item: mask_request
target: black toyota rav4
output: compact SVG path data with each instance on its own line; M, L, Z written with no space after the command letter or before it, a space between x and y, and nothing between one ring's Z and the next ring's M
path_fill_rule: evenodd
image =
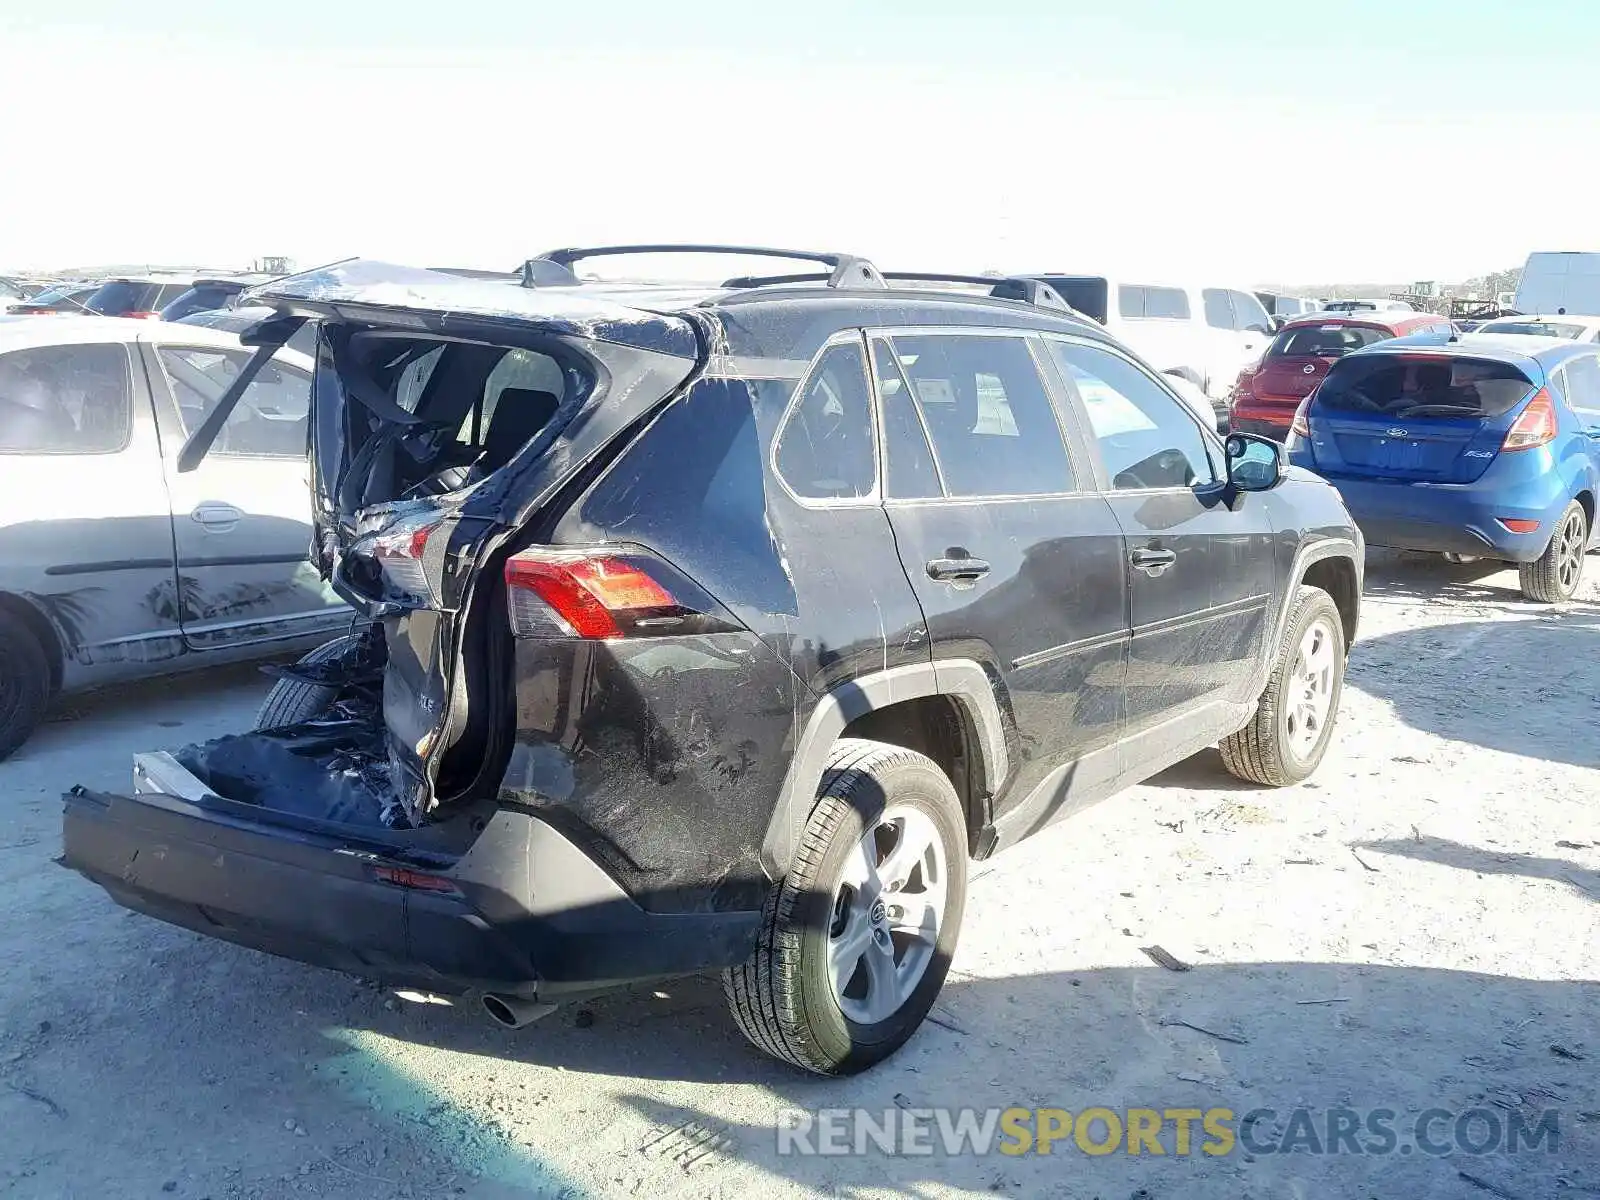
M309 319L320 324L310 435L317 560L359 614L350 634L283 671L251 732L136 759L131 795L74 790L65 800L64 860L130 908L233 942L411 988L475 997L501 1022L519 1026L562 1002L641 981L721 969L735 1022L763 1050L818 1073L854 1072L890 1054L916 1030L943 983L962 919L968 860L981 859L1218 741L1228 770L1262 785L1304 780L1328 748L1362 589L1363 542L1333 488L1285 464L1275 443L1242 435L1218 441L1149 368L1036 280L885 274L849 255L788 254L803 270L697 287L580 284L574 263L641 247L607 247L530 259L520 286L357 261L263 285L247 301L277 310L245 338L261 349L191 436L182 463L200 459L259 362Z

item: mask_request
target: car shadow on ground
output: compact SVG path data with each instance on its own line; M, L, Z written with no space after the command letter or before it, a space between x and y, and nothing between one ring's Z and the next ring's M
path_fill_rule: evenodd
M1600 983L1539 981L1452 970L1328 963L1270 962L1199 966L1179 973L1132 965L992 978L953 973L929 1021L898 1056L866 1075L838 1080L802 1073L756 1053L732 1027L715 980L696 978L615 995L512 1032L461 1008L386 1003L385 994L342 977L176 933L138 974L186 1016L140 1024L138 1062L164 1064L154 1079L111 1054L94 1087L129 1097L121 1119L137 1127L147 1088L194 1090L194 1047L249 1043L227 1071L230 1122L252 1121L257 1101L272 1114L285 1063L312 1074L332 1110L367 1111L393 1138L431 1141L442 1156L464 1155L495 1182L473 1196L569 1195L550 1181L585 1177L598 1161L623 1194L664 1194L663 1180L713 1195L719 1174L733 1167L835 1196L841 1187L878 1187L913 1196L938 1188L1023 1196L1201 1196L1360 1195L1462 1196L1461 1170L1523 1198L1600 1187L1600 1081L1591 1064L1600 1047ZM885 1112L940 1108L1229 1109L1238 1120L1256 1108L1274 1111L1251 1126L1248 1142L1223 1155L1176 1152L1173 1125L1164 1128L1165 1155L1087 1154L1065 1139L1050 1155L780 1156L774 1124L780 1110L860 1107L881 1125ZM1392 1109L1399 1142L1410 1142L1417 1116L1435 1108L1451 1114L1430 1129L1435 1141L1451 1141L1458 1113L1479 1112L1470 1136L1481 1144L1492 1118L1506 1137L1513 1114L1531 1131L1553 1109L1560 1135L1555 1150L1385 1154L1364 1129L1369 1109ZM1363 1153L1321 1154L1333 1108L1361 1113ZM577 1097L598 1087L635 1116L596 1128ZM44 1055L30 1064L33 1086L71 1112L82 1099L58 1091ZM559 1106L566 1120L520 1123L539 1104ZM109 979L78 981L82 996L105 995ZM1310 1144L1296 1107L1312 1109ZM35 1115L51 1132L66 1123ZM685 1086L738 1084L715 1092ZM135 1032L113 1021L117 1038Z
M1353 650L1346 686L1388 702L1402 723L1439 737L1545 761L1600 769L1600 725L1591 720L1554 722L1541 711L1545 701L1600 695L1600 611L1545 607L1528 620L1467 621L1402 629L1361 640Z
M1514 875L1555 882L1568 886L1581 895L1600 904L1600 873L1567 859L1487 850L1436 837L1420 836L1410 839L1390 839L1358 843L1357 847L1387 854L1471 871L1480 875ZM1587 844L1567 843L1572 849L1585 849ZM1600 840L1592 844L1600 850ZM1600 831L1600 818L1595 827Z
M1546 612L1548 607L1526 600L1522 594L1515 564L1485 559L1451 564L1440 555L1373 548L1368 554L1363 597L1382 600L1449 601L1471 604L1509 604ZM1568 609L1600 613L1600 606L1580 600L1569 603ZM1600 570L1600 556L1591 555L1585 570L1590 577Z

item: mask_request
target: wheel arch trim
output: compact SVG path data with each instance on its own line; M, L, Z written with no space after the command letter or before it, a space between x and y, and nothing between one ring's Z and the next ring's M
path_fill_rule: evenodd
M909 664L861 676L837 685L818 701L798 739L759 853L763 869L773 881L787 873L803 827L813 806L834 745L850 722L869 713L909 700L941 695L961 705L977 734L975 749L984 774L983 790L992 795L1001 786L1009 771L1004 724L991 679L981 664L971 659L948 659L935 662Z

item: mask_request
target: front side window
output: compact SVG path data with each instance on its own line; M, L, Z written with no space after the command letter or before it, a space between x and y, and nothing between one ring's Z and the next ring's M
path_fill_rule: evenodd
M1184 406L1138 366L1120 356L1097 347L1051 339L1050 349L1067 382L1083 405L1113 487L1118 490L1188 488L1215 481L1215 474L1203 434Z
M865 361L859 343L833 345L822 355L805 384L801 398L789 414L779 434L775 454L778 471L796 496L809 499L850 499L872 495L876 473L875 452Z
M957 497L1057 494L1074 490L1075 482L1055 412L1026 340L1018 337L934 334L894 335L892 343L931 441L946 495Z
M0 355L0 453L102 454L118 451L128 443L132 421L132 385L127 351L121 344L83 344L33 348Z
M872 355L883 421L887 475L886 496L892 499L914 499L936 497L942 494L941 482L923 424L903 370L887 341L875 337L872 342Z
M1265 308L1254 295L1245 292L1233 291L1228 293L1234 317L1234 328L1239 331L1265 334L1271 332L1271 320Z
M1220 289L1207 288L1202 291L1202 295L1207 325L1215 329L1230 330L1234 329L1234 310L1227 291Z
M275 360L266 364L249 385L225 423L210 453L252 457L303 458L306 453L311 381L305 373ZM191 433L221 397L250 359L251 352L161 345L156 353L172 386L186 433Z

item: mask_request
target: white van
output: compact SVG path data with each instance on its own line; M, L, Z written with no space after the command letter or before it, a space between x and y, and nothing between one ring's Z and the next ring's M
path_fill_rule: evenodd
M1184 379L1203 389L1218 409L1225 408L1229 392L1243 368L1258 360L1273 336L1270 315L1252 291L1244 287L1184 285L1116 280L1108 277L1043 273L1033 276L1047 282L1075 309L1099 322L1157 370Z
M1537 252L1530 254L1523 269L1512 307L1519 313L1556 315L1573 314L1600 314L1600 252Z

